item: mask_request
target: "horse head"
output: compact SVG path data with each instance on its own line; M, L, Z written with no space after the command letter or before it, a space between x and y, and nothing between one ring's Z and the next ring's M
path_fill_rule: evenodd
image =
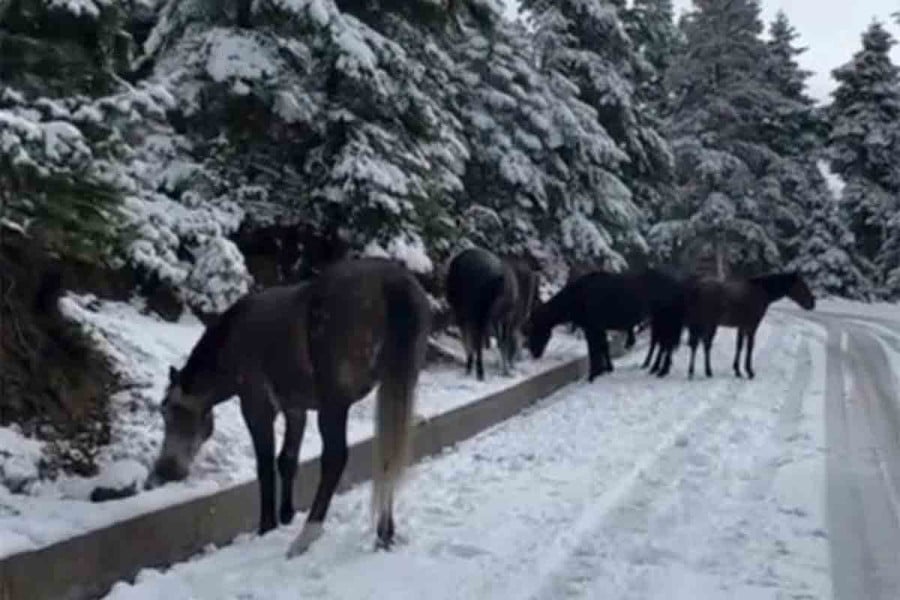
M541 304L532 310L531 317L524 328L523 332L527 337L527 343L530 352L535 359L541 358L549 342L552 331L552 327L548 325L546 316L547 304Z
M799 273L793 273L792 282L787 294L789 298L806 310L814 310L816 302L815 298L805 281Z
M187 477L192 462L202 445L212 434L214 425L212 410L211 394L186 386L182 372L170 366L168 387L160 409L164 422L165 433L160 453L146 482L145 489L150 489L171 481L180 481Z

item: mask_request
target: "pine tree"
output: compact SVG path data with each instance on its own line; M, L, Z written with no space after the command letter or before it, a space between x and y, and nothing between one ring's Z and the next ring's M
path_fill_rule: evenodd
M648 102L663 116L667 110L665 80L674 58L678 53L682 42L681 35L675 23L673 0L634 0L630 7L622 12L626 31L634 44L638 54L649 66L649 76L638 88L639 97Z
M652 215L661 203L662 190L670 186L673 167L671 149L660 131L661 126L650 106L639 97L638 89L644 85L650 85L657 75L651 63L644 59L627 34L623 21L626 3L607 0L603 2L530 0L522 4L533 12L537 33L538 61L545 70L557 70L577 85L579 98L597 111L600 124L629 158L622 166L622 179L632 192L639 207ZM642 253L646 248L642 238L617 239L620 246Z
M91 117L102 104L97 99L114 87L112 41L121 26L121 14L115 4L101 4L90 18L79 19L65 7L52 8L41 3L31 7L18 3L5 6L0 13L0 82L0 202L0 229L15 229L30 237L32 241L57 256L91 261L108 259L119 249L122 192L104 169L110 156L122 150L122 144L108 129L97 128ZM84 38L66 31L77 23L84 33Z
M828 295L870 301L875 293L871 278L874 273L874 265L859 256L856 250L854 237L847 227L839 206L816 165L808 164L807 168L815 169L816 173L809 173L804 178L808 185L804 188L805 202L801 200L801 207L805 216L794 258L786 268L801 273L813 291L819 295Z
M806 49L793 45L798 36L783 12L779 12L770 29L770 39L767 43L768 54L764 78L780 97L780 101L764 123L763 138L769 148L779 155L779 159L773 161L768 171L764 208L770 215L771 236L777 240L782 257L788 262L796 256L799 244L805 235L805 222L809 216L807 209L813 198L818 197L820 202L832 202L821 172L815 165L821 160L826 126L822 113L806 93L806 82L811 73L800 68L797 59Z
M668 83L673 99L670 129L676 156L677 201L668 206L663 221L650 230L656 253L667 259L673 254L682 261L713 261L720 277L731 266L759 269L779 262L779 254L768 227L769 216L762 206L766 173L779 156L768 147L763 133L767 118L781 101L780 96L765 79L764 67L769 52L759 36L762 30L758 4L750 0L737 0L725 3L714 0L695 0L694 10L680 21L685 42L683 50L669 71Z
M866 258L878 264L882 281L893 267L885 244L889 235L888 224L900 208L900 163L896 160L900 153L900 69L892 63L889 53L895 42L880 23L874 22L862 36L862 49L856 53L850 62L831 73L839 83L828 111L832 127L828 142L831 169L846 181L842 201L857 242L857 250Z

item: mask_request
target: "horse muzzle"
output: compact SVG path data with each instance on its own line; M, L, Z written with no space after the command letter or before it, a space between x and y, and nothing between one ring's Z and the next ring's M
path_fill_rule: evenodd
M145 482L144 487L145 490L151 490L166 483L184 480L188 474L188 469L181 467L175 459L166 459L157 462L153 470Z

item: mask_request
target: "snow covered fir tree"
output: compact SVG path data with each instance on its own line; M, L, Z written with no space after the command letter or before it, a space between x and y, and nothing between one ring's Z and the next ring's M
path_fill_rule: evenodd
M831 128L828 140L828 148L831 167L846 183L842 193L841 205L855 239L855 249L863 258L874 263L877 271L876 279L882 293L892 297L900 297L900 291L897 287L897 243L896 216L900 210L900 163L896 160L900 153L900 69L892 63L889 52L895 41L879 22L874 22L862 36L862 47L848 63L835 70L832 74L838 83L828 110Z
M332 261L347 255L389 255L416 272L436 301L441 295L441 267L455 251L472 243L535 261L552 287L564 282L568 266L588 259L617 270L651 264L726 276L788 269L800 271L817 293L869 300L900 297L900 82L888 54L893 42L885 27L875 24L863 35L863 49L833 73L838 85L829 107L818 106L809 96L798 36L783 14L766 31L754 0L698 0L677 23L672 0L522 0L514 17L502 0L0 0L0 308L3 320L3 387L22 401L0 407L0 424L17 422L29 433L46 431L85 451L63 468L89 472L97 446L109 437L106 399L118 383L108 360L90 350L95 340L60 311L58 299L68 291L133 303L169 322L193 315L208 323L247 291L308 278ZM826 163L846 184L837 198L820 169ZM89 421L96 415L97 427L65 426ZM59 455L76 456L64 443Z
M783 99L766 79L767 48L760 35L762 31L758 5L750 0L727 2L697 0L694 10L680 20L684 43L668 74L671 109L667 124L676 158L676 193L651 231L651 240L660 256L672 257L686 265L707 263L709 270L724 278L732 269L764 269L773 267L781 261L778 246L773 238L769 213L764 206L764 194L776 155L761 136L766 118Z

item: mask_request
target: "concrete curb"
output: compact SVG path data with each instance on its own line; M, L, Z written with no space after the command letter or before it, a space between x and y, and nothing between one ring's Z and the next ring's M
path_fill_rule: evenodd
M36 550L13 555L0 561L0 600L79 600L104 595L116 581L133 579L141 569L163 567L190 558L209 544L226 545L241 533L256 530L258 514L257 484L255 480L217 493L149 513ZM479 433L513 416L524 408L586 375L587 359L581 358L566 363L456 409L417 423L412 460L418 461ZM372 467L371 437L353 445L338 492L370 479ZM318 457L300 462L295 500L298 510L306 510L311 502L318 479Z

